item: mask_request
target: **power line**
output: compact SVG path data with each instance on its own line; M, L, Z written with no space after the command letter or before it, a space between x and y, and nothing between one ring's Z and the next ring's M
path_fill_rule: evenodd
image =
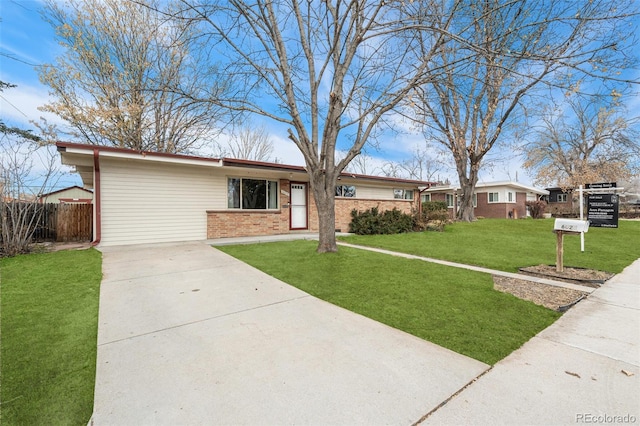
M25 118L30 119L24 112L14 105L4 97L5 96L0 95L0 99L1 99L7 103L11 106L17 111L25 117Z

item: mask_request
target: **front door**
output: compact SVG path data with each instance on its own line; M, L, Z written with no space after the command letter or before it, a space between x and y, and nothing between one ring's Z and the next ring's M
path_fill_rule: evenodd
M307 229L307 218L308 214L307 209L307 183L291 183L291 195L290 218L290 229Z

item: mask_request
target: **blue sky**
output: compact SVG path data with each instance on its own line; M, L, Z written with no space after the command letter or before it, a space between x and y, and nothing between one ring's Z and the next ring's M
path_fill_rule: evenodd
M29 122L43 117L52 123L65 124L55 115L42 113L37 108L48 101L48 88L39 82L36 66L54 62L56 56L63 51L54 39L54 32L50 25L42 19L40 12L43 3L37 0L0 0L0 15L3 19L0 23L0 80L19 86L5 91L0 95L0 111L4 120L9 123L25 128L34 128ZM367 162L369 168L380 167L385 161L400 161L409 157L412 149L423 140L420 135L397 135L396 139L384 145L381 151L368 150L371 157ZM286 137L286 129L266 120L264 124L272 136L274 144L274 156L281 162L291 164L304 164L302 156L294 145ZM483 177L485 181L498 180L515 180L516 173L520 182L530 185L530 181L516 160L498 165L491 174L486 172ZM444 168L439 174L440 178L457 182L455 171L451 168ZM80 179L72 175L64 178L57 186L81 184Z
M41 2L37 0L0 0L0 53L0 79L18 86L17 88L9 89L0 94L0 111L3 118L7 123L26 128L33 128L29 121L44 117L51 123L65 124L54 115L41 113L37 108L48 101L48 88L39 82L36 67L41 64L54 62L56 56L62 52L62 48L54 41L54 32L48 23L43 20L40 14ZM491 156L501 158L492 169L485 169L481 176L481 181L517 180L522 183L530 185L532 179L521 166L521 161L508 150L502 151L495 150ZM400 161L409 157L413 148L421 143L422 139L421 135L398 135L384 143L380 151L369 150L369 155L373 157L368 163L374 167L382 165L386 161ZM274 123L266 121L264 123L274 142L274 156L283 163L303 165L302 156L294 145L286 137L286 129ZM443 180L447 178L456 183L457 179L454 168L444 168L438 176ZM79 177L73 175L64 177L57 186L80 184Z

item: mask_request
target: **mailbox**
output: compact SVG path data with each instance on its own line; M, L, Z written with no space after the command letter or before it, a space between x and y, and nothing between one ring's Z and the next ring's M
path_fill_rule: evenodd
M588 232L589 225L589 221L584 221L572 219L566 219L556 218L554 225L554 231L572 232L579 233L584 232Z

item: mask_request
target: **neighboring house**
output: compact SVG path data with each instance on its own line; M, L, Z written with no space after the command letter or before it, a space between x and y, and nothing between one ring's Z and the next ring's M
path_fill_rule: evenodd
M529 216L529 212L525 202L538 200L541 196L548 195L548 191L513 182L503 182L478 183L473 194L474 215L478 217L493 218L520 218ZM447 203L450 218L455 217L459 204L459 197L461 190L459 186L445 185L447 186L434 186L422 192L422 201L443 201Z
M554 213L570 212L573 210L574 202L573 198L574 194L574 190L571 188L565 188L555 187L553 188L545 188L550 193L543 198L547 203L547 212Z
M94 244L108 245L199 240L216 238L284 234L296 232L318 232L317 210L309 185L309 177L304 167L235 159L215 159L174 154L143 152L119 148L69 143L56 143L64 164L75 166L83 181L84 186L94 190ZM419 210L420 190L430 186L428 182L344 173L340 178L336 190L336 229L344 232L348 231L352 209L364 210L374 207L384 210L396 208L407 213Z
M93 192L84 188L77 186L73 186L38 196L38 203L62 203L85 204L91 204L93 200Z

